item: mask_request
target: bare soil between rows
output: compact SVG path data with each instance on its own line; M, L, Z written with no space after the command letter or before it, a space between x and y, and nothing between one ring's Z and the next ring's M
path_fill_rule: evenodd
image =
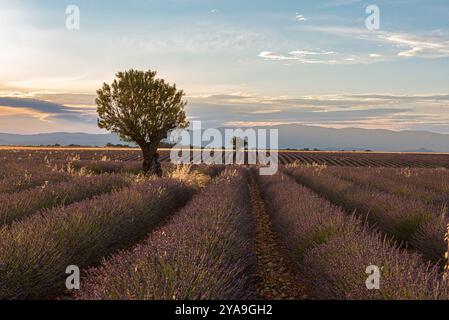
M309 300L313 299L313 293L307 282L287 256L286 251L282 246L272 228L271 219L269 215L266 211L259 187L253 173L250 174L250 183L251 203L253 218L255 222L255 242L256 264L256 276L257 280L256 287L256 292L259 299L266 300Z

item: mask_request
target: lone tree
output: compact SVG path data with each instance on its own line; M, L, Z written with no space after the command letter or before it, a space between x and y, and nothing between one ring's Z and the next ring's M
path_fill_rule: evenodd
M247 151L249 143L247 138L243 139L239 137L234 136L231 140L232 147L233 153L233 161L237 163L237 152L242 151L243 151L244 155L244 164L248 164L248 155Z
M170 130L178 128L186 128L189 124L186 118L184 108L187 102L183 100L184 94L183 90L177 90L176 85L171 85L163 80L156 78L156 72L150 70L145 72L132 69L127 71L117 73L116 78L111 85L104 83L102 88L97 91L97 110L99 117L98 126L118 134L123 141L134 142L143 150L143 169L145 173L150 174L163 175L158 158L157 149L162 140L166 138Z
M248 140L247 138L243 139L239 137L233 137L231 141L232 147L232 148L234 151L238 151L242 149L246 149L248 146Z

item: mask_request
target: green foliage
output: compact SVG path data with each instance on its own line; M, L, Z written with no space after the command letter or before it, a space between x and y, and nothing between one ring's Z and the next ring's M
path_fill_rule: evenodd
M331 238L344 234L343 230L340 230L337 225L332 225L330 222L329 224L321 225L315 230L308 235L303 238L297 246L295 253L299 261L302 261L306 253L314 247L323 244L327 243Z
M432 215L427 212L410 212L406 215L405 215L396 221L393 226L393 232L398 241L402 241L405 242L413 237L413 236L421 226L432 219Z
M248 140L247 138L243 139L239 137L233 137L231 141L232 146L233 150L235 150L246 149L248 146Z
M183 100L184 94L183 90L177 90L176 85L171 85L163 80L156 78L156 71L139 71L131 69L127 71L117 73L116 78L111 85L104 83L102 89L98 90L96 102L99 116L98 126L118 134L124 141L135 142L143 149L151 145L157 147L160 141L166 137L169 131L178 128L184 128L188 126L184 109L187 102Z

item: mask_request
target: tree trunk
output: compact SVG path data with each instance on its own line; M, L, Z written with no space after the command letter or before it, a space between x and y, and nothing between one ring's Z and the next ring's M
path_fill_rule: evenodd
M157 152L157 146L150 145L146 145L142 147L143 157L144 158L143 165L143 170L145 174L152 175L156 175L160 177L162 176L162 170L161 165L159 161L159 155Z

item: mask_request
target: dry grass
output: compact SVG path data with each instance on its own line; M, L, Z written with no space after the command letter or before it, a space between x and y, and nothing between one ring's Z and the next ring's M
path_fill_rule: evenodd
M182 165L175 167L175 169L168 173L169 177L184 183L193 187L197 189L201 189L208 185L211 179L211 177L203 173L193 170L191 165Z

